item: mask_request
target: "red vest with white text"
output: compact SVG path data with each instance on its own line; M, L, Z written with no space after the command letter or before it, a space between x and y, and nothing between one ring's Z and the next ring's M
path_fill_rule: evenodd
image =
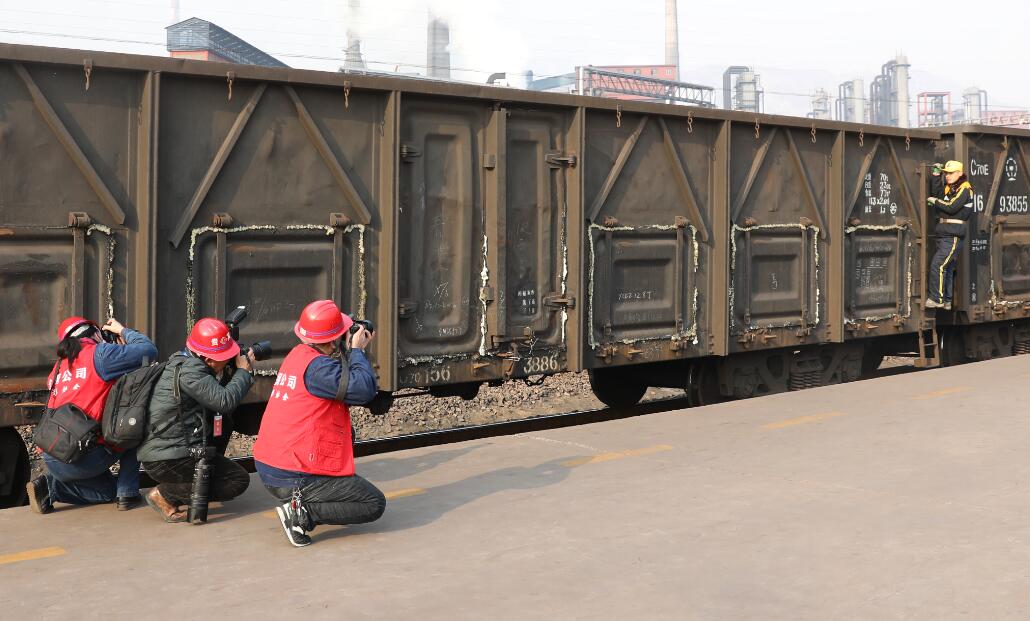
M300 344L291 351L281 365L260 426L258 438L253 447L254 460L279 469L328 476L351 476L355 474L349 407L340 401L316 397L308 392L304 383L304 375L310 363L322 354L306 344ZM343 372L349 372L345 366Z
M48 379L48 387L53 381L53 387L47 407L56 408L67 403L71 403L80 408L89 417L99 422L102 416L104 407L108 394L114 383L105 381L99 376L94 366L94 354L96 343L88 339L82 339L82 349L71 366L67 359L62 359L56 370L56 379L53 371Z

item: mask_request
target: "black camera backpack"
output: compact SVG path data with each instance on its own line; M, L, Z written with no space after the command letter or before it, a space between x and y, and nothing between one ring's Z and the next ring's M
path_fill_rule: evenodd
M109 393L103 412L101 430L105 442L123 449L134 448L141 444L145 437L148 417L148 406L154 387L168 363L163 362L150 365L124 375L117 380Z

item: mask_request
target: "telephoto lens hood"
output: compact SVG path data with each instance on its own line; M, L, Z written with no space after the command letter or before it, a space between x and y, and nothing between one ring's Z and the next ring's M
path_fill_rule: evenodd
M259 361L268 360L272 354L272 346L270 341L266 340L264 341L260 341L253 344L242 352L244 356L248 352L253 353L254 361Z

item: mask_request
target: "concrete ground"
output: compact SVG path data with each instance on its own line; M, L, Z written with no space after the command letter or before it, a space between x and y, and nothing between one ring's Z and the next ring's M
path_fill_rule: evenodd
M4 618L104 618L203 619L217 617L336 619L951 619L1030 618L1030 381L1030 357L1019 357L599 424L404 452L361 460L359 471L389 494L387 513L374 525L318 528L313 546L297 550L286 543L268 496L256 478L243 498L214 509L211 522L202 526L164 524L146 507L119 514L113 506L67 507L43 517L24 509L0 511L0 615Z

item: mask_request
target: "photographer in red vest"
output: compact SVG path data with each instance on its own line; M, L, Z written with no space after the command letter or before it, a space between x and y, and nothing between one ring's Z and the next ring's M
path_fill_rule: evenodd
M258 438L253 448L256 470L269 492L283 504L275 509L291 545L301 547L311 544L309 533L319 524L354 524L376 521L385 511L385 497L379 489L355 473L351 419L348 406L367 403L376 395L377 385L373 370L363 351L374 336L362 324L355 324L329 299L307 304L293 330L301 342L287 355L280 368L261 423Z
M91 418L100 422L109 392L119 377L155 361L158 353L154 344L143 334L125 327L115 319L109 319L102 328L84 317L68 317L58 327L57 363L48 380L51 391L47 406L54 409L71 402ZM139 465L136 449L123 450L105 443L102 437L98 444L75 463L67 464L44 454L47 473L28 483L27 488L31 509L44 515L53 511L55 502L83 505L116 501L118 510L128 510L139 502ZM116 462L120 464L117 477L108 470ZM104 342L102 330L113 340L117 337L117 343Z

